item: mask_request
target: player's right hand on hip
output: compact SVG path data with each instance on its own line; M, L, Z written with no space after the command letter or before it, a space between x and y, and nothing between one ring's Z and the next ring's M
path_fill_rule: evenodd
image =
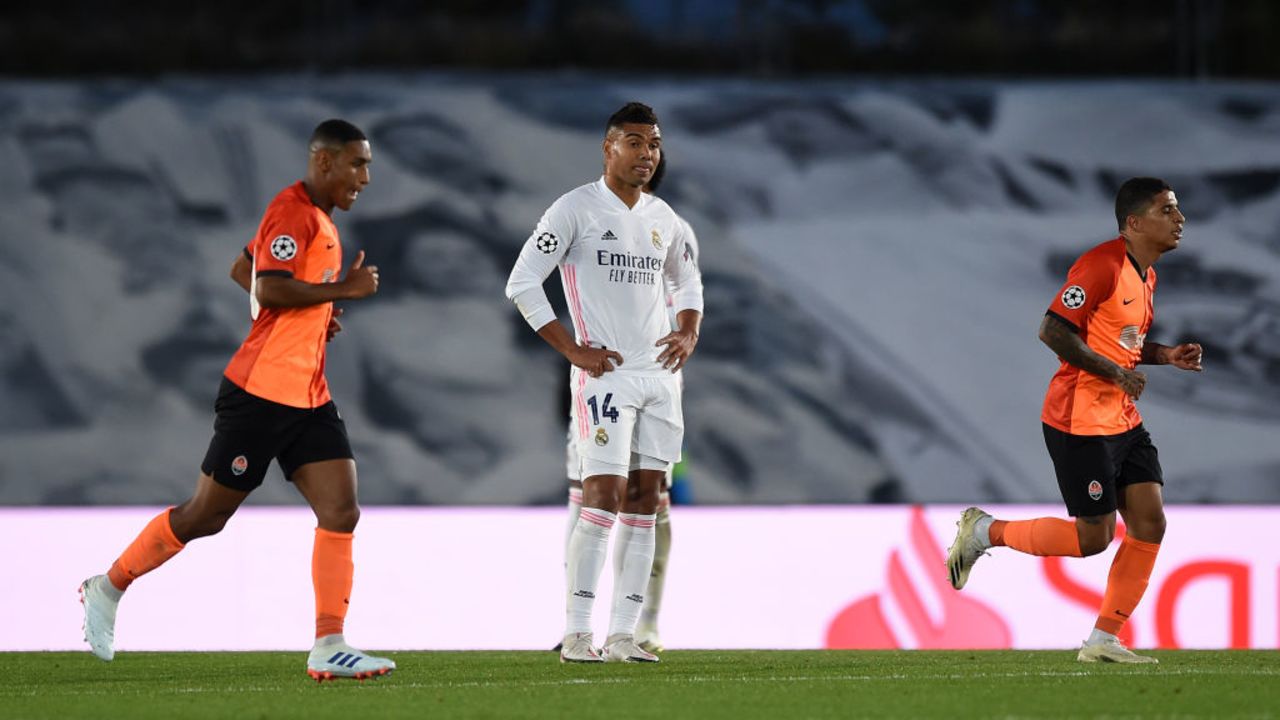
M623 363L623 358L618 352L604 348L597 348L582 343L576 349L570 360L574 365L584 370L592 377L599 377Z
M349 269L346 278L343 283L347 290L348 297L355 299L367 297L377 292L379 283L379 275L377 265L364 265L365 253L361 249Z

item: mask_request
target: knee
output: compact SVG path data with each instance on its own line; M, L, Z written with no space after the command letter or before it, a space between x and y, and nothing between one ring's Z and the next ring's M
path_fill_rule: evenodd
M1107 549L1114 537L1115 529L1113 523L1099 523L1077 525L1077 530L1080 547L1081 555L1085 557L1096 555L1101 553Z
M347 507L335 508L317 513L318 524L321 528L333 532L349 533L354 532L359 520L361 512L359 506L353 504Z
M1127 528L1127 533L1138 540L1157 544L1162 542L1167 524L1166 518L1162 510L1139 518L1131 518Z

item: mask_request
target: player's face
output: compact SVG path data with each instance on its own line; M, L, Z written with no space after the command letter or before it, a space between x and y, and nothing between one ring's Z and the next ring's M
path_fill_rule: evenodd
M1151 204L1142 216L1143 232L1151 240L1155 249L1162 253L1177 248L1182 235L1185 219L1179 208L1176 196L1172 190L1166 190L1155 195Z
M350 210L359 194L370 181L370 172L369 167L372 161L370 145L367 140L348 142L337 152L331 154L327 177L331 197L334 205L345 211Z
M626 123L609 135L604 141L604 150L606 174L632 187L642 187L648 182L661 158L661 134L658 126L638 123Z

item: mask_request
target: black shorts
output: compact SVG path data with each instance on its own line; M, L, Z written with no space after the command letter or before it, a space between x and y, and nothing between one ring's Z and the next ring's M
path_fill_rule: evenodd
M1105 515L1117 509L1117 493L1128 485L1146 482L1164 483L1157 450L1142 425L1117 435L1085 436L1066 433L1042 423L1046 446L1054 464L1062 497L1071 516L1092 516Z
M224 486L243 491L251 491L261 484L272 458L277 460L286 479L290 480L297 468L312 462L353 457L345 425L332 401L313 409L297 408L269 401L248 393L224 377L215 404L214 434L201 467L202 471Z

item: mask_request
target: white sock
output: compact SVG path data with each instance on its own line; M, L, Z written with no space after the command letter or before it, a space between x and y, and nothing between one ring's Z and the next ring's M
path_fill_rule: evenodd
M1110 642L1118 642L1118 637L1112 634L1101 630L1095 627L1092 631L1085 644L1094 645Z
M564 550L565 566L567 568L569 548L569 544L571 540L574 529L578 521L582 505L582 489L571 486L569 489L568 514L565 536L565 546Z
M591 616L598 582L604 565L610 532L617 515L597 508L583 507L569 542L567 556L567 612L566 633L591 633Z
M644 595L649 579L655 552L655 514L646 515L623 513L618 516L622 526L614 554L614 573L615 579L612 611L608 636L620 634L633 635L639 616L644 604Z
M990 539L990 528L995 519L994 517L988 516L980 519L974 524L974 535L980 542L983 549L988 549L992 547Z
M656 630L664 590L666 570L671 548L671 534L669 504L660 501L655 524L655 553L646 591L640 622L640 626Z

